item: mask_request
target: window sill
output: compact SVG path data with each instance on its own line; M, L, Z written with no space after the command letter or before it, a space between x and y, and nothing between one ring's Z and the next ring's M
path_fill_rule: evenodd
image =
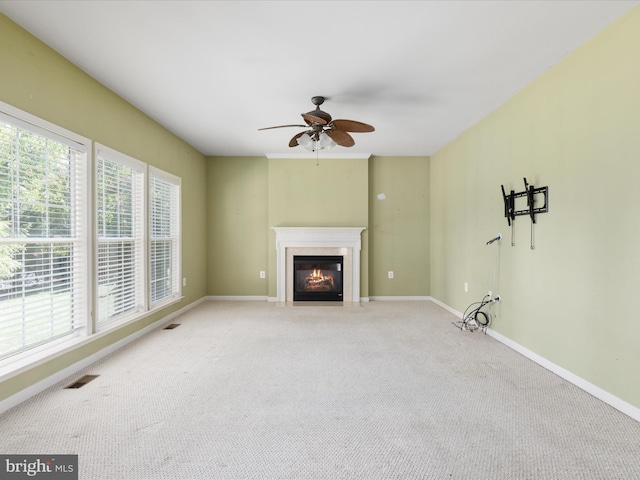
M107 323L96 331L93 337L96 335L112 332L122 327L133 323L156 313L168 307L181 301L185 297L181 296L173 296L160 302L151 306L149 310L138 312Z
M68 336L13 356L0 361L0 383L27 371L37 367L102 338L125 326L132 324L183 300L182 296L173 297L155 305L149 310L136 315L129 316L106 326L102 329L88 336L85 330L79 330Z

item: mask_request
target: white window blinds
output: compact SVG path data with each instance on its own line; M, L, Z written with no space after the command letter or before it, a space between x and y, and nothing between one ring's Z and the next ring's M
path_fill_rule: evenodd
M102 146L98 146L96 155L97 163L97 199L96 203L98 236L97 257L98 296L97 317L98 328L114 320L145 310L145 257L144 211L145 165L135 160Z
M167 299L176 297L180 295L180 260L181 256L180 245L180 179L154 168L150 167L149 198L150 220L150 283L151 305Z
M86 205L87 201L86 176L88 158L86 145L6 115L0 113L0 358L4 358L71 334L86 325L87 311L87 245Z

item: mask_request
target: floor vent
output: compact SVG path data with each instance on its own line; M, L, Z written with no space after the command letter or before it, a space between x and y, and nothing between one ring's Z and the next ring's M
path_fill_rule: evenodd
M67 389L77 389L82 387L93 380L99 376L100 375L85 375L79 379L75 382L64 388Z
M172 323L174 324L170 324L167 326L163 328L169 330L174 329L179 326L180 326L180 324Z

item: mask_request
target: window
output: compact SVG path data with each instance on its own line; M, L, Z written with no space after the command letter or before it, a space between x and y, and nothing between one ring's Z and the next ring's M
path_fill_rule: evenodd
M83 337L136 319L179 299L181 294L181 237L180 214L181 179L100 144L95 144L94 190L90 190L89 172L92 165L91 140L82 137L0 102L0 367L26 363L69 348L82 331ZM90 235L90 225L96 226Z
M97 193L96 207L97 215L97 297L97 322L98 328L113 320L120 319L145 310L145 226L144 211L145 165L136 160L118 153L98 144L96 151L97 173L96 185Z
M149 202L150 218L150 284L151 306L160 302L180 295L180 256L180 179L150 166Z
M87 191L88 141L56 127L42 123L38 126L0 112L0 359L73 334L87 325L88 314L87 261L88 250L86 217Z

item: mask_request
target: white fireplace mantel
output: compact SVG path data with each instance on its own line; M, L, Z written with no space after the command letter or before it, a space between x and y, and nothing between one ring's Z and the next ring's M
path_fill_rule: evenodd
M294 250L298 255L307 250L320 254L319 250L336 248L341 249L341 253L345 258L345 262L350 258L350 263L345 266L345 277L349 268L351 280L350 285L345 285L344 302L360 302L360 265L361 233L366 227L272 227L276 234L277 267L276 271L277 281L277 302L283 302L290 301L292 297L292 292L288 292L288 276L292 275L288 272L287 259Z

